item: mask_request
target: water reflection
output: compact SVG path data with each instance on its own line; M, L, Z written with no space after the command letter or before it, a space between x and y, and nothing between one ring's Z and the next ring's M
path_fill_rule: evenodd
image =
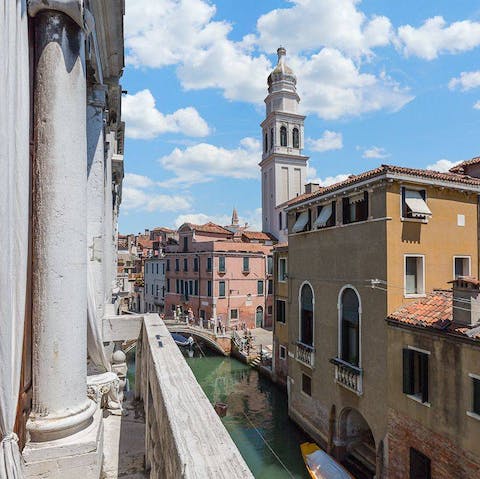
M308 478L299 447L300 443L310 439L288 418L286 393L250 367L234 359L208 355L204 357L185 358L202 388L212 403L221 402L228 404L227 415L221 419L256 478L263 479L292 478ZM276 452L283 464L275 457ZM270 445L274 452L270 450L265 441Z

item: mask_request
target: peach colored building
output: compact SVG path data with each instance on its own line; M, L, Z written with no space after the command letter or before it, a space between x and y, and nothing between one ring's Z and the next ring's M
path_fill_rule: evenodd
M265 233L248 231L244 228L235 225L224 227L211 223L196 225L185 223L178 230L179 244L166 246L166 285L165 312L167 318L172 318L175 310L179 307L185 314L190 308L197 322L202 321L204 325L213 327L215 320L224 327L268 327L272 325L273 305L272 249L274 238Z

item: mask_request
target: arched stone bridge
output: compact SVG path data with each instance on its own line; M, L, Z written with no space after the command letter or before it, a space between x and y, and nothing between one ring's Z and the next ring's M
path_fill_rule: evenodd
M231 337L229 333L222 335L216 335L210 330L195 325L187 324L169 320L164 320L166 326L171 333L178 333L187 337L191 335L192 337L200 339L204 341L213 349L225 356L229 356L231 351Z

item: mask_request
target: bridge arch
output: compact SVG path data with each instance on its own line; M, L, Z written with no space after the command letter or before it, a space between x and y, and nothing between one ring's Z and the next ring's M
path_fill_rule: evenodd
M169 332L173 333L178 333L197 338L201 339L207 343L213 350L217 351L220 355L228 356L229 354L214 338L214 337L210 332L200 330L196 328L190 327L186 325L167 325Z

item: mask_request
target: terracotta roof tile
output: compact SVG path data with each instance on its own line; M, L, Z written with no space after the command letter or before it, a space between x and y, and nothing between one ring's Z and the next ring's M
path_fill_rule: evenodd
M251 231L243 231L241 235L250 240L255 240L272 241L276 241L276 238L272 235L268 233L263 232Z
M186 223L191 229L197 231L195 232L215 233L219 234L232 235L232 232L221 226L212 222L208 222L208 223L202 225L198 225L190 223Z
M480 187L480 179L461 174L457 174L449 172L440 172L431 170L419 169L389 165L381 165L380 167L367 171L357 175L352 175L345 180L326 187L322 187L318 190L312 193L306 193L298 196L284 204L289 206L294 205L308 199L313 199L336 190L341 189L383 174L392 173L404 174L416 177L444 181L449 181L453 183L458 183Z
M453 294L452 290L434 290L425 297L415 302L404 305L388 316L388 320L417 327L429 328L463 336L467 336L474 339L480 339L480 327L467 328L453 322Z
M480 163L480 157L475 157L471 159L464 161L457 165L451 168L449 171L453 173L458 173L463 174L464 172L464 168L467 166L471 166Z

